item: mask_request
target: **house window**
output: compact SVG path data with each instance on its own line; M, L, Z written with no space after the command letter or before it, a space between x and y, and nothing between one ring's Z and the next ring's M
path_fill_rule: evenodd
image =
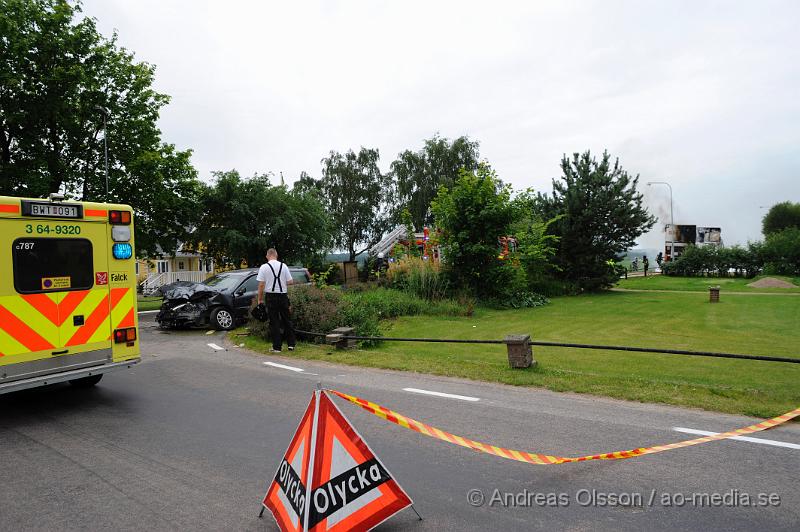
M160 275L160 273L165 273L169 271L169 265L168 261L164 260L161 260L157 261L157 271Z
M184 270L185 268L184 264L185 265L184 261L179 261L178 264L178 269L180 270Z

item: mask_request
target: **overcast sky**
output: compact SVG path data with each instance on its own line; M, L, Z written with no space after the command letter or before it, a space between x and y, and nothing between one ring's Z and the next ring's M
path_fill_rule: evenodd
M662 223L669 223L669 194L666 186L645 187L647 181L668 181L673 187L675 223L720 226L727 245L759 239L764 207L784 200L800 201L800 2L604 1L501 2L437 1L318 1L84 0L84 13L97 18L100 30L107 35L117 28L120 42L141 60L157 65L156 89L173 97L159 120L165 141L194 150L193 162L205 181L213 170L238 169L244 176L272 171L293 182L303 170L320 177L320 161L329 151L378 147L384 171L402 149L417 149L436 132L450 139L464 134L480 142L481 154L513 187L550 191L563 153L609 150L630 173L642 175L640 186L660 224L640 244L654 249L663 243Z

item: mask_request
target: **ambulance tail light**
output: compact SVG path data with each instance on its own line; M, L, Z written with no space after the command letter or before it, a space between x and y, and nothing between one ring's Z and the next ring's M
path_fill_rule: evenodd
M114 332L114 343L133 343L136 339L136 330L135 326L130 328L116 329Z
M131 211L109 210L109 221L111 224L126 225L130 225L131 221Z

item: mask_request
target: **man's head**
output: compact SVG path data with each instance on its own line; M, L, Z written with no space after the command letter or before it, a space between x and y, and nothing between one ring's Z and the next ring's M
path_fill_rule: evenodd
M267 251L266 256L267 260L277 260L278 258L278 254L275 248L269 248Z

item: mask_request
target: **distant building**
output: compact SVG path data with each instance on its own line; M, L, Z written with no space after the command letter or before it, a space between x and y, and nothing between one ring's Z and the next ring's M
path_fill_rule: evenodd
M184 281L201 282L215 273L215 265L213 259L205 257L199 253L186 249L182 244L174 254L157 253L154 257L138 259L135 264L137 279L142 292L146 294L152 293L162 286L177 281Z
M721 228L717 227L710 227L691 225L677 225L666 224L665 229L665 249L664 258L666 262L677 258L681 255L688 245L705 246L712 246L723 247L723 241L721 235Z

